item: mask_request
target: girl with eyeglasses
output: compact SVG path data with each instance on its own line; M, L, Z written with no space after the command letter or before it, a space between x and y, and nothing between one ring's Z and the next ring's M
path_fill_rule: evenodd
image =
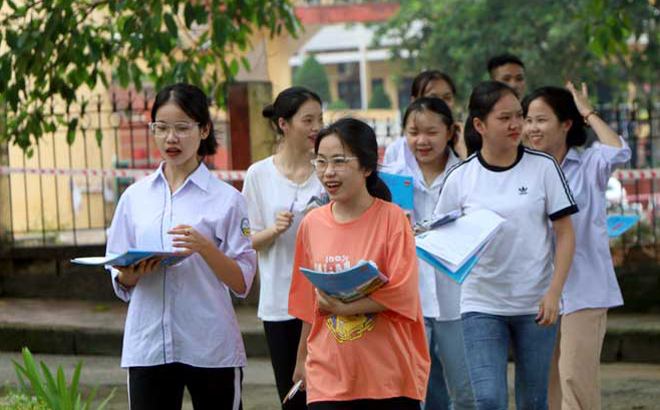
M523 147L521 143L523 119L522 108L514 90L504 83L489 81L478 85L471 93L468 118L482 143L480 150L449 171L442 186L435 214L441 214L458 209L467 214L483 209L495 212L505 220L462 285L460 307L469 373L478 409L508 410L507 365L511 345L515 364L515 393L517 409L547 409L548 376L556 337L560 297L575 250L575 239L570 215L576 213L578 209L565 177L556 161L549 155Z
M522 101L525 118L524 130L532 146L551 155L559 162L576 197L580 212L572 216L576 235L576 251L562 296L563 312L551 371L550 388L550 409L600 409L600 359L603 340L605 335L608 309L623 304L623 299L616 277L610 253L605 196L608 181L614 167L630 160L631 151L626 143L593 109L588 97L586 83L579 92L572 83L567 83L567 89L556 87L543 87L535 90ZM586 123L593 128L598 140L587 149L579 149L587 142Z
M302 87L292 87L281 92L272 104L264 108L263 115L270 121L281 140L276 154L255 163L248 168L243 190L248 205L248 210L253 231L252 240L254 248L258 251L260 287L258 315L263 322L278 392L281 402L293 385L292 378L296 360L297 345L300 337L302 322L288 314L287 296L289 292L297 229L308 201L314 196L320 197L323 189L310 163L316 138L323 125L321 101L318 95ZM305 393L300 393L282 405L283 409L306 409Z
M419 289L431 359L430 379L424 405L426 409L447 409L462 410L475 408L474 396L468 375L460 313L460 285L419 258ZM414 221L419 222L432 218L444 177L449 169L461 162L453 149L458 137L458 130L449 107L444 101L437 98L422 97L414 101L406 110L403 119L405 145L398 161L384 165L383 170L391 173L412 176L414 181Z
M216 408L237 409L241 407L242 368L248 363L229 292L244 298L250 289L256 268L256 255L251 245L246 203L238 191L213 176L202 161L203 157L214 153L217 146L206 95L196 86L179 83L165 88L157 94L152 108L150 130L164 159L157 171L129 187L119 200L109 232L106 253L121 254L129 248L182 252L191 255L176 266L160 267L158 259L150 259L128 267L112 267L112 285L118 297L129 304L124 334L121 366L128 369L129 404L131 409L181 409L184 387L189 390L195 409Z
M289 313L303 321L294 380L303 380L310 409L375 409L418 410L420 401L425 397L429 366L429 358L418 292L418 269L412 230L402 209L391 203L391 194L377 172L378 149L374 131L363 122L349 118L340 120L320 132L314 146L316 157L313 161L318 176L330 197L331 203L311 211L301 222L297 236L289 303ZM302 267L332 273L357 264L362 260L372 260L390 281L366 297L349 303L344 303L314 288L298 269Z

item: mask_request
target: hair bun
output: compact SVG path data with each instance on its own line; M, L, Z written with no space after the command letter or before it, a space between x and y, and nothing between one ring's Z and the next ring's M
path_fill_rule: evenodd
M274 109L273 104L269 104L263 108L262 113L263 117L267 118L272 119L274 113Z

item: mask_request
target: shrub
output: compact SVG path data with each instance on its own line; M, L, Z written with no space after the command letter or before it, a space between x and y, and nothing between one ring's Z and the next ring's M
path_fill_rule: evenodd
M301 67L296 71L292 81L294 86L303 86L317 93L322 101L326 102L330 101L330 95L328 78L324 68L312 54L305 61Z
M44 403L49 410L88 410L96 393L96 386L84 403L78 388L83 362L78 362L70 384L68 385L61 365L57 367L56 379L50 370L44 363L40 361L41 373L35 362L33 357L28 348L23 348L22 354L23 358L23 365L13 361L19 383L23 394L29 397L36 397L37 401ZM110 394L96 409L103 410L114 394L114 389ZM29 380L29 386L25 380Z
M389 97L386 93L384 89L383 85L379 84L372 88L372 94L368 104L369 109L387 109L391 108L391 101Z

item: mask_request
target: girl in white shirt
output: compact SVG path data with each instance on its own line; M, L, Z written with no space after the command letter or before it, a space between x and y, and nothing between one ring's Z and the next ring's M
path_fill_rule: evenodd
M129 187L119 201L108 235L107 254L121 254L131 247L146 250L178 251L192 255L176 266L160 267L158 259L151 259L132 266L112 268L112 283L118 297L129 303L123 342L122 367L127 367L130 409L181 409L184 387L189 389L195 409L240 409L242 369L246 364L245 351L228 290L243 298L249 291L256 270L256 254L251 247L245 199L233 187L213 177L202 161L203 156L214 154L217 145L209 112L207 96L198 87L179 83L165 88L156 95L151 114L150 131L164 160L156 172Z
M460 313L460 285L445 275L438 272L423 260L419 258L419 288L431 360L431 369L425 404L426 409L475 409L474 397L468 375ZM403 117L405 143L402 158L397 162L383 165L386 172L406 175L414 177L414 221L420 222L431 218L437 201L446 170L461 162L453 150L458 131L449 107L442 99L423 97L414 101L407 109Z
M551 155L560 163L581 211L572 216L576 239L576 251L562 296L563 312L551 375L550 388L550 409L600 409L600 356L606 328L607 309L624 304L613 266L607 230L606 200L605 195L608 180L615 165L624 163L630 159L631 152L625 141L598 116L589 102L586 85L579 91L569 82L566 89L555 87L543 87L535 90L522 101L525 118L524 131L533 147ZM592 146L584 150L578 150L587 140L585 129L586 124L592 127L598 139Z
M439 214L459 209L465 214L486 208L506 219L462 285L461 294L461 312L468 367L478 409L508 410L507 369L509 349L512 345L516 369L516 409L546 409L549 371L556 335L560 296L572 259L575 243L570 214L578 211L564 176L555 160L549 155L525 148L520 144L523 120L521 106L515 91L504 83L489 81L476 86L470 98L468 121L472 123L478 137L482 140L481 149L448 171L435 212ZM554 229L555 253L553 247L553 233L549 221Z
M437 70L428 70L422 72L415 77L411 86L410 103L414 102L416 99L424 97L434 98L438 98L444 101L450 109L454 109L454 104L456 100L456 89L455 84L451 77L447 74ZM403 157L403 149L405 142L405 138L399 138L393 142L386 148L383 163L388 164L400 161ZM464 141L462 137L462 129L458 123L456 123L456 137L453 144L453 151L457 154L459 158L464 159L467 155L467 149Z
M292 378L296 362L297 347L303 322L288 315L288 297L293 266L296 233L306 205L313 196L321 196L323 188L311 165L315 139L323 124L320 98L314 93L302 87L292 87L281 92L273 104L264 108L263 115L270 120L281 139L281 144L276 154L254 164L248 169L243 189L253 230L253 246L258 252L260 279L260 295L258 315L263 322L281 403L293 384ZM282 409L306 409L306 398L304 392L299 392L293 399L282 405Z

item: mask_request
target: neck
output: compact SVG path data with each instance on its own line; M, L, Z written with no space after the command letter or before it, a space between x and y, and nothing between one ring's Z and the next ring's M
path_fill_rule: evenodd
M180 165L175 165L168 163L165 164L163 172L170 188L171 192L175 192L197 168L201 161L195 156L185 163Z
M375 198L369 194L365 186L363 190L358 194L354 195L346 201L338 202L334 202L332 209L333 217L339 222L349 222L358 218L373 204Z
M517 158L518 152L518 146L512 147L508 146L504 148L494 147L488 144L487 144L485 140L481 152L482 157L488 164L499 167L508 167L514 164Z
M279 164L285 168L292 169L311 168L310 159L312 159L313 153L306 147L299 147L289 143L289 140L285 138L282 147L276 155Z
M559 164L561 164L566 156L568 151L568 147L564 144L563 145L558 147L552 148L547 151L547 153L553 156Z
M430 186L441 173L445 170L449 155L446 151L438 160L426 163L418 161L418 165L421 171L427 186Z

